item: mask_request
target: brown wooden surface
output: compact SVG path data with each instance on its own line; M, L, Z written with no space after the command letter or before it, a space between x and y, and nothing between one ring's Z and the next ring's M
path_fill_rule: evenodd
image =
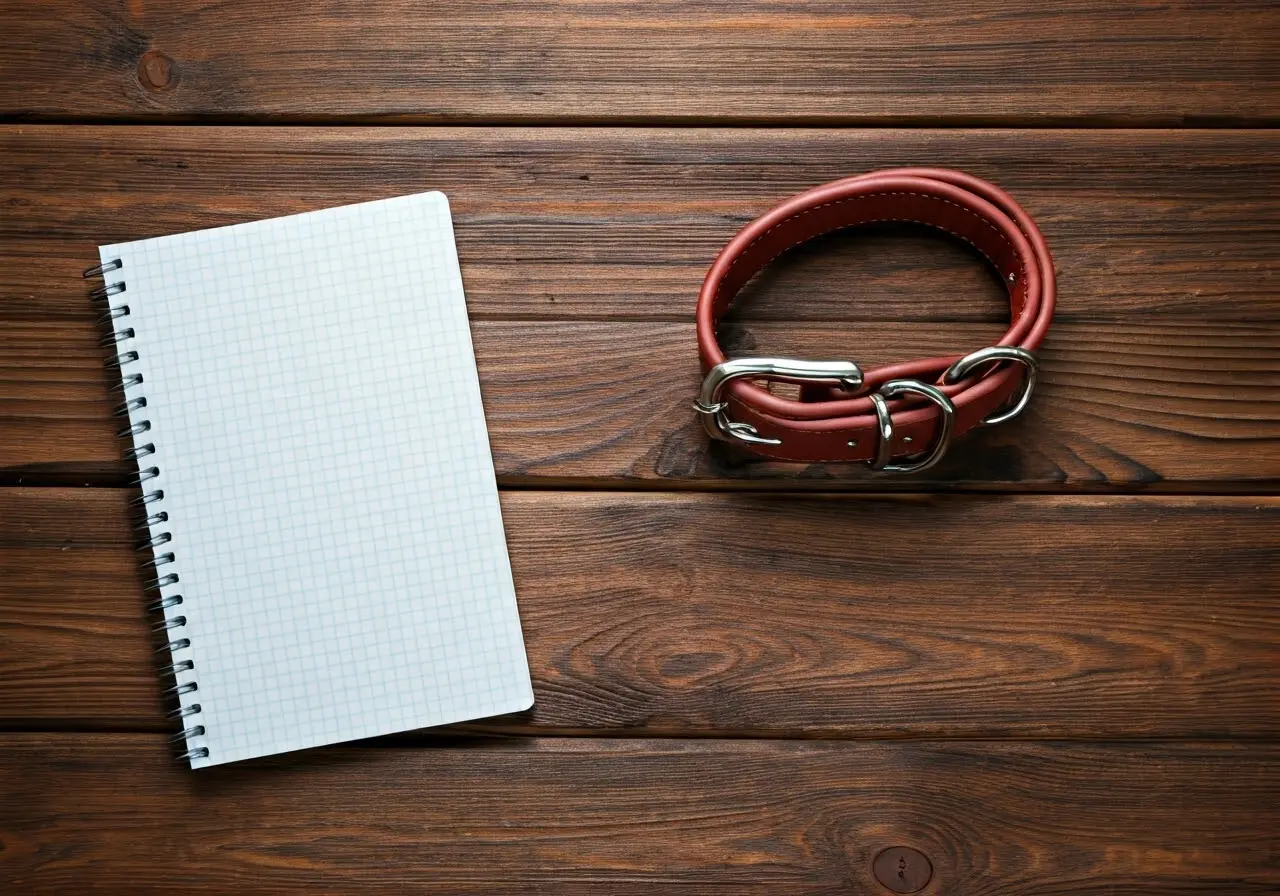
M77 127L18 125L0 128L0 168L9 214L0 217L2 318L89 320L80 273L96 246L438 188L449 194L469 305L474 319L691 320L698 287L714 255L740 227L792 193L857 171L904 165L953 166L996 181L1022 202L1047 234L1061 282L1058 321L1280 321L1273 290L1280 268L1280 134L1272 130L978 130L567 128L333 128ZM804 249L769 271L736 312L740 320L1002 322L1009 316L1004 293L969 252L918 232L880 231L875 239L838 234Z
M442 3L214 3L207 0L46 0L35 16L29 3L0 2L0 31L7 35L8 52L0 56L0 112L31 117L271 117L427 121L787 121L858 123L893 121L1156 123L1275 121L1280 112L1277 25L1270 0L1177 3L1014 0L1000 5L930 0L894 4L643 0L571 3L519 0L454 0Z
M701 131L444 129L420 130L70 128L23 126L1 132L14 216L0 258L0 318L19 336L0 364L0 417L10 434L0 445L0 480L15 484L124 483L101 353L78 271L97 241L125 240L439 186L452 196L498 473L506 483L892 488L949 487L1091 490L1129 487L1273 491L1280 479L1280 343L1273 283L1280 272L1280 142L1272 132ZM933 161L987 174L1015 191L1043 225L1056 253L1063 296L1037 401L1024 421L984 433L923 478L874 477L861 467L775 465L754 463L709 444L687 406L698 385L689 317L707 261L738 226L785 193L841 174L852 151L870 166ZM737 352L852 357L868 366L904 357L953 353L997 339L1006 311L994 282L966 253L941 240L890 230L865 239L841 235L788 260L752 289L725 338Z
M1274 2L863 3L723 2L214 3L203 0L0 1L0 618L0 893L199 892L890 893L873 879L872 860L885 846L916 848L935 866L925 894L1263 893L1280 891L1280 524L1280 220L1280 14ZM537 702L527 713L193 773L172 766L125 502L130 497L82 271L104 244L426 190L450 196ZM713 255L741 225L789 194L845 174L911 163L962 168L1006 186L1041 223L1055 255L1061 298L1036 396L1024 418L964 441L929 474L898 479L853 468L756 463L707 443L687 405L697 386L691 320L695 292ZM734 352L849 357L865 364L968 350L994 340L1007 316L999 285L963 248L929 235L887 228L827 237L786 257L749 287L722 336Z
M1139 319L1130 325L1058 323L1044 352L1045 369L1035 403L1020 421L974 434L935 469L908 478L872 473L862 466L771 464L709 442L689 408L698 384L693 324L632 322L474 322L473 332L496 466L504 484L672 487L861 489L970 488L1105 490L1141 488L1276 491L1280 476L1280 324L1180 324ZM124 484L128 475L115 434L119 426L92 323L11 323L12 347L0 361L0 417L8 436L0 444L0 480L10 484ZM868 364L943 354L994 341L1002 331L996 324L752 324L726 334L739 354L851 355Z
M537 699L532 711L473 726L474 730L829 737L988 737L1274 736L1280 733L1280 578L1280 544L1257 545L1255 533L1280 528L1280 498L919 496L820 499L789 495L508 492L502 503ZM14 531L0 545L0 571L10 586L0 593L0 720L15 724L165 730L154 666L140 607L138 573L122 491L96 489L0 489L0 515ZM940 527L955 533L954 544L936 545Z
M223 893L254 886L271 892L333 890L490 893L501 880L555 893L883 893L868 873L871 859L881 849L908 838L930 857L935 875L923 894L1128 894L1273 893L1280 884L1273 839L1280 822L1275 744L839 743L826 742L534 739L474 740L413 749L367 748L328 749L193 774L174 767L159 735L0 735L0 802L8 819L3 860L11 883L43 893L79 890Z

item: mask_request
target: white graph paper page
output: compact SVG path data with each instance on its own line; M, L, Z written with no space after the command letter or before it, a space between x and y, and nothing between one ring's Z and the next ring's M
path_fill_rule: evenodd
M173 662L195 664L176 681L198 685L179 699L187 710L188 749L209 751L196 767L526 709L533 702L447 200L442 193L428 193L100 248L101 262L122 261L104 280L126 284L109 302L129 312L114 322L121 349L139 355L121 371L144 376L125 395L147 399L130 413L138 447L155 446L139 465L160 471L142 490L164 493L147 511L168 516L150 529L173 537L155 553L174 557L157 572L179 577L161 595L183 597L165 615L186 624L171 630Z

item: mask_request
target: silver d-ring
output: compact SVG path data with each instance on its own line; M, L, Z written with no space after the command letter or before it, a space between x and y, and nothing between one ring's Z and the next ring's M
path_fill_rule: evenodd
M943 374L942 381L947 384L953 384L965 378L977 368L987 363L995 361L1014 361L1025 366L1026 374L1022 391L1014 406L1005 412L989 416L982 421L983 425L994 425L1013 419L1023 411L1029 400L1036 383L1038 368L1038 360L1033 352L1015 346L993 346L978 350L957 361Z
M880 389L878 396L872 396L881 430L881 444L873 468L902 473L923 471L936 464L946 453L949 447L954 426L955 408L950 399L936 387L915 380L899 379L887 381ZM917 394L935 403L940 409L937 434L933 446L923 458L913 463L876 465L891 455L893 428L891 418L884 400L895 398L906 393Z

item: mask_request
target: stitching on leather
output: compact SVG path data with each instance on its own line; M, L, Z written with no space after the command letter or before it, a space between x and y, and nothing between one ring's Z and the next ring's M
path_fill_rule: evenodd
M962 211L996 233L1018 260L1020 283L1026 289L1026 263L1008 238L993 224L973 210L943 198L912 191L891 191L844 198L803 210L778 222L754 239L730 264L720 279L712 299L713 308L720 300L726 279L737 264L755 245L781 226L822 209L848 203L890 196L917 196L950 205ZM971 240L952 229L937 224L903 217L873 219L835 227L831 232L850 226L890 222L907 222L935 228L951 234L970 245L998 271L1000 266L982 249ZM823 463L837 463L848 462L849 458L812 459L770 454L767 459L788 462ZM760 270L768 266L781 255L821 234L803 238L782 249L760 265ZM1031 246L1034 254L1035 242L1016 216L1001 209ZM796 421L812 419L770 414L778 419ZM717 258L724 252L723 248Z
M725 281L734 268L758 243L774 231L788 223L827 208L878 198L901 196L914 196L949 205L963 212L994 232L1010 249L1012 253L1018 260L1020 281L1026 287L1026 263L1013 248L1013 244L996 226L973 210L946 199L929 194L910 191L890 191L845 198L805 209L776 223L755 238L734 258L721 277L712 300L713 309L720 301ZM950 228L938 224L905 217L889 217L857 222L833 228L833 231L849 226L888 222L907 222L935 228L951 234L972 246L999 271L999 267L991 257L971 240ZM780 250L760 265L760 270L768 266L781 255L819 235L802 238ZM1022 233L1022 227L1014 220L1015 227Z
M1026 288L1026 262L1014 248L1012 243L996 226L973 210L946 199L912 191L891 191L844 198L806 209L779 221L754 239L735 257L722 276L712 299L713 307L719 302L725 281L735 266L758 243L779 227L825 208L877 198L900 196L915 196L949 205L963 212L989 229L1010 248L1011 254L1017 259L1021 287ZM906 217L896 216L866 220L843 226L859 226L867 224L891 222L913 223L942 230L970 245L998 271L1000 267L991 256L969 238L948 227L934 223ZM781 249L760 265L759 269L765 268L783 254L817 236L817 235L800 239ZM818 420L824 419L769 413L776 419L789 421ZM1020 225L1014 219L1015 227L1026 236ZM828 461L813 461L818 462L840 462L839 458ZM789 460L778 455L771 455L778 459Z

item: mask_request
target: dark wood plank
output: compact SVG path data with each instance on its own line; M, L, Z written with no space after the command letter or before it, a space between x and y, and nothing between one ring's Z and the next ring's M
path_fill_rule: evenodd
M523 492L504 495L504 514L538 702L531 712L479 724L475 730L798 736L1276 737L1280 729L1280 583L1273 573L1280 564L1280 499L941 496L889 498ZM0 724L165 729L122 491L0 488Z
M692 324L631 322L475 322L473 331L495 463L503 484L649 485L682 487L908 489L930 488L1095 490L1145 488L1271 491L1280 480L1280 325L1158 323L1135 317L1131 323L1057 324L1043 354L1045 368L1032 407L1018 420L957 442L945 462L920 476L874 474L861 465L797 465L759 462L706 437L689 406L699 381ZM97 330L88 321L12 322L0 366L0 483L124 484L129 469L122 460ZM900 358L942 355L993 342L1002 330L998 324L815 324L747 323L726 329L725 340L739 353L850 357L870 366Z
M516 2L509 0L359 4L325 0L301 6L263 0L253 3L51 0L34 12L26 3L0 3L0 23L8 50L0 59L0 113L39 119L121 116L131 118L388 119L429 122L614 121L792 121L814 123L953 121L1144 123L1275 121L1280 112L1280 76L1275 65L1280 19L1268 0L1179 4L1009 1L996 9L974 2L926 0L888 6L773 2Z
M851 173L898 165L939 165L966 169L1008 188L1040 222L1055 254L1061 289L1058 320L1089 320L1138 313L1198 321L1279 321L1280 132L1187 132L558 129L78 128L0 127L0 181L5 212L0 218L0 320L84 319L87 314L79 274L97 256L95 246L437 188L450 195L470 307L475 318L689 320L701 279L718 250L741 226L792 193ZM993 322L1008 319L1000 289L976 258L940 239L892 231L831 237L782 261L743 299L742 320Z
M869 865L882 848L906 844L920 850L934 866L926 894L1134 894L1273 893L1280 884L1274 849L1280 818L1276 745L959 743L946 745L822 743L556 740L472 741L421 749L329 749L191 773L175 766L156 735L12 734L0 736L0 882L17 892L162 891L201 893L298 891L632 893L878 893Z
M931 161L969 168L1009 185L1042 221L1058 254L1063 297L1048 355L1049 372L1030 419L983 435L923 482L949 486L1041 488L1273 488L1280 471L1275 390L1278 372L1280 181L1275 132L903 132L442 129L432 130L62 128L25 126L0 130L7 216L0 219L0 318L15 336L0 373L0 482L122 483L81 269L94 255L94 242L129 239L439 186L451 192L500 474L505 482L795 484L797 468L746 463L707 444L686 406L697 385L688 326L644 322L687 320L705 265L738 226L782 195L849 171L850 157L867 166ZM848 356L875 364L921 352L958 352L993 340L1003 314L996 284L966 253L929 238L882 231L868 239L839 235L785 262L751 289L725 338L740 349ZM903 487L900 480L872 479L860 468L813 468L800 479L829 486ZM771 327L761 320L843 320L840 326ZM608 325L559 323L594 318Z

